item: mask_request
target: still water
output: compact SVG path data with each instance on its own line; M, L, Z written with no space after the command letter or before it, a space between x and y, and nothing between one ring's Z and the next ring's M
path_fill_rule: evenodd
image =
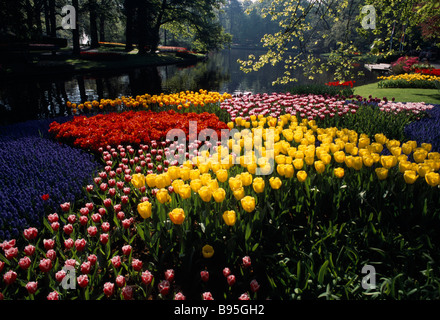
M29 120L67 115L66 102L70 101L78 103L89 100L105 98L115 98L123 96L134 96L148 93L153 94L178 92L187 90L194 91L201 89L223 93L246 92L256 93L285 91L288 86L272 86L272 82L283 73L283 66L266 66L261 71L244 74L240 69L236 59L245 59L250 53L259 54L250 50L232 49L210 54L207 60L193 65L177 65L141 68L76 75L58 75L31 77L23 77L19 79L6 79L0 83L0 125ZM314 81L320 83L334 81L332 73L323 74ZM378 76L364 69L366 75L362 81L373 81ZM311 83L298 72L297 77L300 83Z

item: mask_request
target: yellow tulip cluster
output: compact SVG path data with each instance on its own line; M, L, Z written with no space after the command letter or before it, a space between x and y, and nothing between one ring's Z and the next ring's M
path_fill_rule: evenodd
M231 94L225 93L221 94L217 92L210 92L200 89L198 92L188 91L170 94L150 95L151 94L138 95L135 97L128 97L122 96L121 98L111 99L105 99L88 101L78 104L68 101L66 105L75 113L79 110L88 109L102 109L110 107L125 108L125 109L144 108L148 108L152 105L157 105L161 107L167 106L176 108L180 110L184 108L186 109L191 106L196 107L204 107L205 105L218 103L231 98Z
M387 76L379 76L378 79L381 80L403 80L408 82L415 81L440 81L440 77L437 76L418 73L405 73L403 74Z
M258 195L270 190L279 190L286 183L293 180L302 183L306 182L310 174L323 174L327 171L337 179L343 179L348 170L361 171L371 167L371 172L376 174L379 180L386 180L391 169L403 174L404 181L408 184L412 184L420 177L424 178L427 184L434 187L440 185L440 153L431 151L431 144L422 143L419 147L415 141L402 142L390 139L380 133L375 135L373 139L364 134L359 134L352 130L334 128L319 128L314 120L303 119L299 121L295 116L283 115L278 119L270 117L257 117L258 125L249 130L241 120L237 121L239 130L227 141L227 145L219 146L212 155L206 149L198 156L184 162L182 166L170 166L167 172L158 174L154 173L145 176L140 173L132 175L132 184L138 188L146 185L151 189L156 189L155 196L160 204L171 203L170 188L183 200L195 197L206 203L213 201L220 204L226 200L230 203L234 198L245 212L252 212L256 209ZM234 210L224 207L223 220L229 226L234 225L237 218ZM181 224L185 216L183 211L170 211L170 219L175 223ZM151 213L151 205L139 205L138 210L141 217L149 217ZM380 155L385 146L390 150L391 155ZM265 129L271 129L271 134ZM232 168L236 164L238 169Z

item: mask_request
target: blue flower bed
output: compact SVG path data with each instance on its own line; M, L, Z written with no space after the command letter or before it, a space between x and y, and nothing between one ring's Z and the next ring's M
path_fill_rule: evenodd
M432 144L432 151L440 152L440 105L436 105L433 109L427 111L428 115L420 120L411 123L405 127L405 134L409 140L413 140Z
M42 217L50 210L57 211L60 203L73 202L83 196L83 185L92 182L93 177L99 165L93 156L82 151L50 140L46 138L48 125L54 120L42 120L2 127L0 139L0 160L2 164L0 168L0 178L2 182L0 190L0 241L17 237L24 228L31 226L38 227L42 225ZM43 200L42 195L49 195L49 199Z

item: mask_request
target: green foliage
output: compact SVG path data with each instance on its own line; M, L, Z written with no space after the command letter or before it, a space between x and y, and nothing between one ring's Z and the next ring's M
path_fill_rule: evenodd
M329 86L321 84L308 84L304 85L295 85L289 88L288 91L293 94L304 94L325 95L329 95L333 96L338 95L347 97L353 94L353 90L350 88L343 88L333 86Z

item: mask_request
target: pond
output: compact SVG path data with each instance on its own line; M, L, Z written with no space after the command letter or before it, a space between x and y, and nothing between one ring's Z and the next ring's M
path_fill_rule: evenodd
M123 96L133 96L145 94L153 94L178 92L187 90L194 91L201 89L223 93L246 92L256 93L285 91L289 86L272 86L272 82L283 73L283 66L266 66L261 71L244 74L240 69L236 59L245 59L251 52L257 56L259 52L240 49L232 49L210 54L207 60L193 65L176 65L140 68L118 71L97 72L71 76L66 75L29 77L2 80L0 90L0 125L29 120L54 117L67 115L66 102L70 101L78 103L89 100L105 98L115 98ZM376 80L377 74L364 69L365 75L358 83L370 82ZM334 81L333 73L321 74L314 82L320 83ZM297 76L300 83L311 82L303 77L299 70Z

